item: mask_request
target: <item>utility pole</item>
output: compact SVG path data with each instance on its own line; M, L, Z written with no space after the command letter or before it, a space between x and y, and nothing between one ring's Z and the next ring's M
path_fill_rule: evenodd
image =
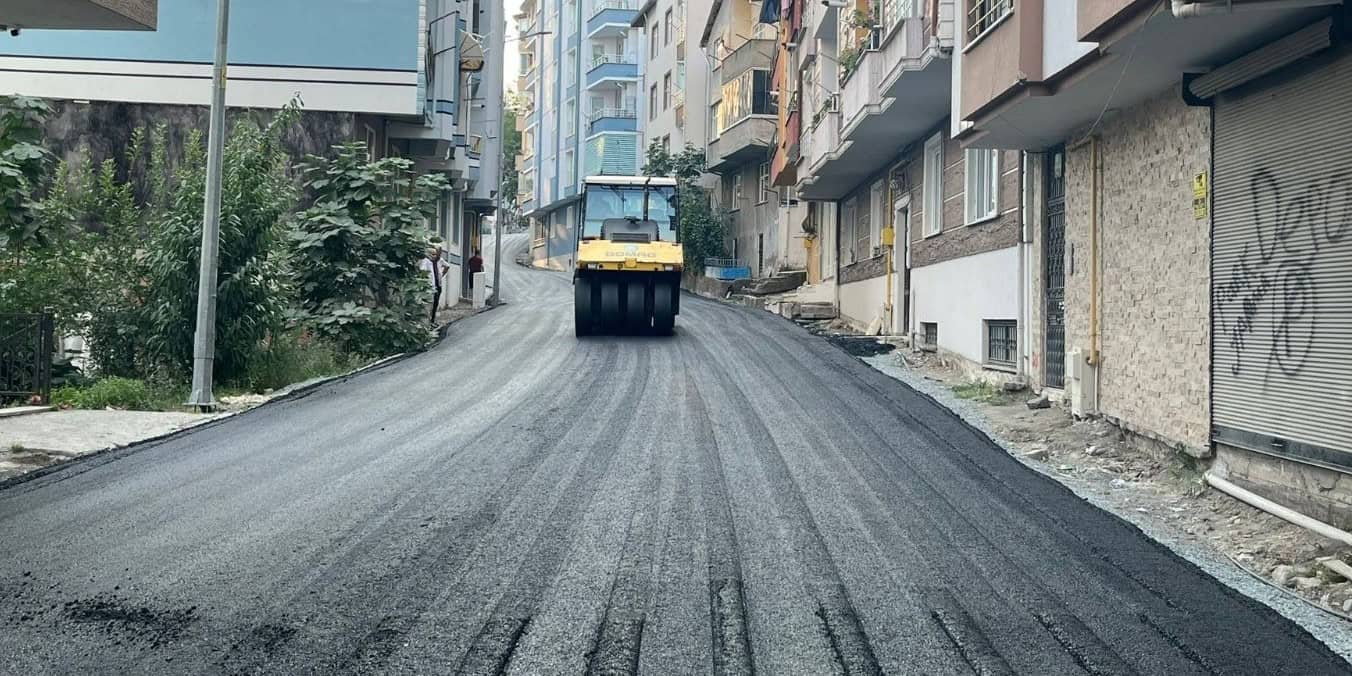
M229 0L217 0L218 8L216 32L217 38L213 72L213 91L211 110L202 239L200 257L198 300L194 346L193 379L192 390L187 404L203 410L214 410L213 380L220 215L225 124Z

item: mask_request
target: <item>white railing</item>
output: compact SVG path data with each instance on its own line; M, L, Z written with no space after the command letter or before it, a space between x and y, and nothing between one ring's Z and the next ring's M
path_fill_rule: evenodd
M602 118L612 118L635 119L637 115L636 111L632 109L618 108L600 108L592 112L589 117L589 122L593 123Z
M593 69L605 64L635 64L636 60L634 57L624 54L604 53L596 55L593 59L592 64Z
M858 67L851 77L842 84L840 95L840 101L842 121L842 128L847 128L858 117L868 112L881 103L880 86L886 69L883 55L876 51L868 51L863 54Z
M635 0L596 0L591 15L593 17L608 9L629 10L637 10L639 3Z
M810 171L828 154L834 152L839 144L840 115L823 108L813 114L812 118L804 121L808 129L808 133L803 137L806 141L802 146L801 152Z

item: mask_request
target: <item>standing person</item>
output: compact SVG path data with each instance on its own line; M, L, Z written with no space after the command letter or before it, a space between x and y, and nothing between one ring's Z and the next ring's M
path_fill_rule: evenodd
M474 273L479 273L484 271L484 262L480 254L480 249L474 248L472 257L467 262L470 279L471 291L473 288Z
M428 273L434 292L430 313L430 320L434 325L436 321L436 314L442 291L442 280L448 269L446 265L441 259L441 249L437 247L429 247L421 264L421 269Z

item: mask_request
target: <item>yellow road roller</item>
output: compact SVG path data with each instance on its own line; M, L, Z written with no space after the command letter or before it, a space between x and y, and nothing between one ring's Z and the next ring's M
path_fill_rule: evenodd
M677 181L668 177L597 176L584 179L580 225L577 229L574 281L575 335L638 333L671 334L679 308L680 282L683 266L683 250L678 238L679 224Z

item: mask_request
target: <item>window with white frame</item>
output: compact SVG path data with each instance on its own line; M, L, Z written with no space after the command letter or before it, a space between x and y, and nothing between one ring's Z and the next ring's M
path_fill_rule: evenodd
M999 159L999 150L967 149L965 159L965 223L970 224L994 218L998 213Z
M852 244L854 255L854 260L859 261L869 260L872 256L871 241L872 224L874 220L872 216L872 207L869 195L860 195L860 202L857 206L854 227L854 238Z
M768 202L771 191L770 180L770 165L768 162L760 163L758 175L758 183L757 204Z
M944 155L942 134L936 134L926 142L924 150L923 171L923 232L926 237L939 234L943 228L943 188L942 184Z
M740 172L733 175L733 202L731 206L732 209L736 209L740 208L740 203L744 196L743 176Z
M669 70L663 77L663 109L666 110L670 108L672 101L672 75Z
M576 179L576 164L574 151L568 149L563 156L563 177L565 185L570 185L574 183Z
M664 45L670 45L674 28L673 10L669 8L665 11L664 26Z
M789 208L799 205L799 199L795 186L784 186L779 189L779 194L780 206L783 208Z
M655 83L650 86L649 97L649 119L654 120L658 111L657 102L657 84Z
M649 56L650 60L655 59L659 51L660 30L658 26L653 25L649 27L650 33L650 49Z
M839 241L843 249L841 255L846 265L855 263L857 260L854 247L857 215L856 199L852 196L842 204L839 224L840 230L840 237Z
M869 239L867 253L872 256L874 248L881 245L881 231L886 220L885 191L885 182L880 180L875 182L871 188L870 203L870 219L871 227L869 233Z

